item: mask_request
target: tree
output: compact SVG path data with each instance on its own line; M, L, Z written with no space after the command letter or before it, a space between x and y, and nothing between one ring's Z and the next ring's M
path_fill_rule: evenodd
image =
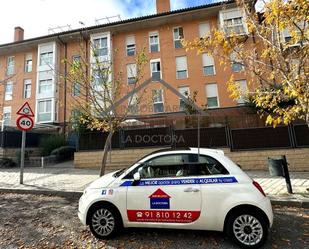
M266 117L266 123L275 126L279 124L288 124L295 120L302 119L309 125L309 30L309 2L305 0L277 0L263 1L263 9L258 13L252 5L252 1L238 0L237 4L243 11L245 16L242 20L245 25L229 26L228 22L224 24L224 29L213 29L210 36L190 41L182 41L187 49L196 49L198 53L208 53L219 59L221 64L234 67L243 70L249 80L247 89L243 89L234 79L233 73L227 83L227 87L233 99L243 98L254 105L260 115Z
M74 97L72 97L72 104L78 112L79 121L89 129L96 130L108 133L104 146L103 155L100 172L100 176L104 175L108 152L110 147L113 134L120 126L130 113L140 102L143 94L138 95L132 93L126 104L114 107L117 102L123 95L127 94L139 86L140 82L143 77L143 68L147 60L143 49L137 53L135 60L135 65L130 70L132 84L128 84L126 78L124 81L122 72L115 74L112 70L113 64L109 57L109 52L106 48L102 48L95 40L94 43L80 39L80 56L73 61L65 60L63 61L69 69L66 75L61 76L71 83ZM90 52L90 58L88 58L87 44L89 44ZM112 52L117 54L117 48Z

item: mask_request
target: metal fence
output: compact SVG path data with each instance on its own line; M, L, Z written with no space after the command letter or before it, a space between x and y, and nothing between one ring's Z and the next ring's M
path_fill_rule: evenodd
M275 128L269 127L245 128L241 128L231 129L229 126L200 128L200 147L228 147L232 150L245 150L286 148L309 147L309 129L307 125L298 125L280 126ZM198 147L198 128L176 129L170 126L168 127L158 127L120 130L115 133L112 138L112 148L130 148L161 147L168 146L175 147L184 147L188 146L193 147ZM103 149L107 137L107 133L97 132L90 132L81 135L79 139L79 150L99 150Z
M0 147L5 148L18 148L21 146L21 142L22 134L20 131L3 131L1 132L0 133ZM26 137L26 147L39 147L40 141L44 136L48 136L48 134L35 133L27 132Z

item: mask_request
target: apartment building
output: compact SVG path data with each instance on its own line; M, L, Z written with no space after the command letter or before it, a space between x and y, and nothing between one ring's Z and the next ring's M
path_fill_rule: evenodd
M113 62L113 74L123 73L123 84L131 85L135 84L136 69L135 56L142 48L146 48L146 55L149 61L144 70L144 81L152 76L153 82L146 88L144 108L135 108L134 115L149 115L164 114L181 111L183 107L183 101L176 95L163 87L157 80L161 78L181 93L189 93L197 92L197 104L211 109L235 107L243 104L243 100L234 101L230 98L227 90L226 83L232 73L243 89L247 87L248 76L241 66L236 62L226 69L219 62L218 58L214 58L206 54L197 55L195 51L186 51L181 44L181 39L191 40L209 35L210 30L218 28L229 32L233 31L245 35L247 31L242 10L237 7L235 1L228 1L184 9L171 11L169 0L156 0L157 14L146 16L85 28L24 40L23 35L23 29L19 27L15 28L14 42L0 45L0 97L0 110L5 125L14 124L16 117L16 112L23 102L28 101L35 111L35 123L40 124L44 123L59 125L69 122L71 114L74 109L73 99L79 96L79 89L60 77L60 73L65 74L68 69L61 61L65 59L73 61L80 59L80 37L83 37L88 59L91 60L90 43L95 43L102 56ZM252 41L248 38L245 42L249 48Z

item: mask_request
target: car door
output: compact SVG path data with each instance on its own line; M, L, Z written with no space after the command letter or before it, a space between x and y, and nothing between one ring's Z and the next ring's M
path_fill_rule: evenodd
M186 170L189 156L188 154L169 154L155 157L148 160L131 172L130 176L124 184L127 188L127 217L129 226L144 226L150 223L153 227L162 225L170 227L181 224L185 226L194 226L194 222L199 219L201 210L201 189L199 184L196 184L193 177L183 174ZM136 171L140 172L141 180L135 184L133 184L132 176Z
M221 210L225 210L227 201L233 196L233 193L244 191L240 189L236 176L230 174L224 165L219 160L219 159L209 155L201 155L199 158L199 165L202 169L197 177L200 183L202 195L202 206L201 215L200 219L204 221L203 228L207 230L218 230L222 229L222 223L218 221L224 220L224 214Z

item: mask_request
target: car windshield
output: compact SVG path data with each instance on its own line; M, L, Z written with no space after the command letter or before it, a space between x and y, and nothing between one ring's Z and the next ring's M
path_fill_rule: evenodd
M118 170L115 174L114 172L113 177L117 178L128 168L124 168L120 170Z

